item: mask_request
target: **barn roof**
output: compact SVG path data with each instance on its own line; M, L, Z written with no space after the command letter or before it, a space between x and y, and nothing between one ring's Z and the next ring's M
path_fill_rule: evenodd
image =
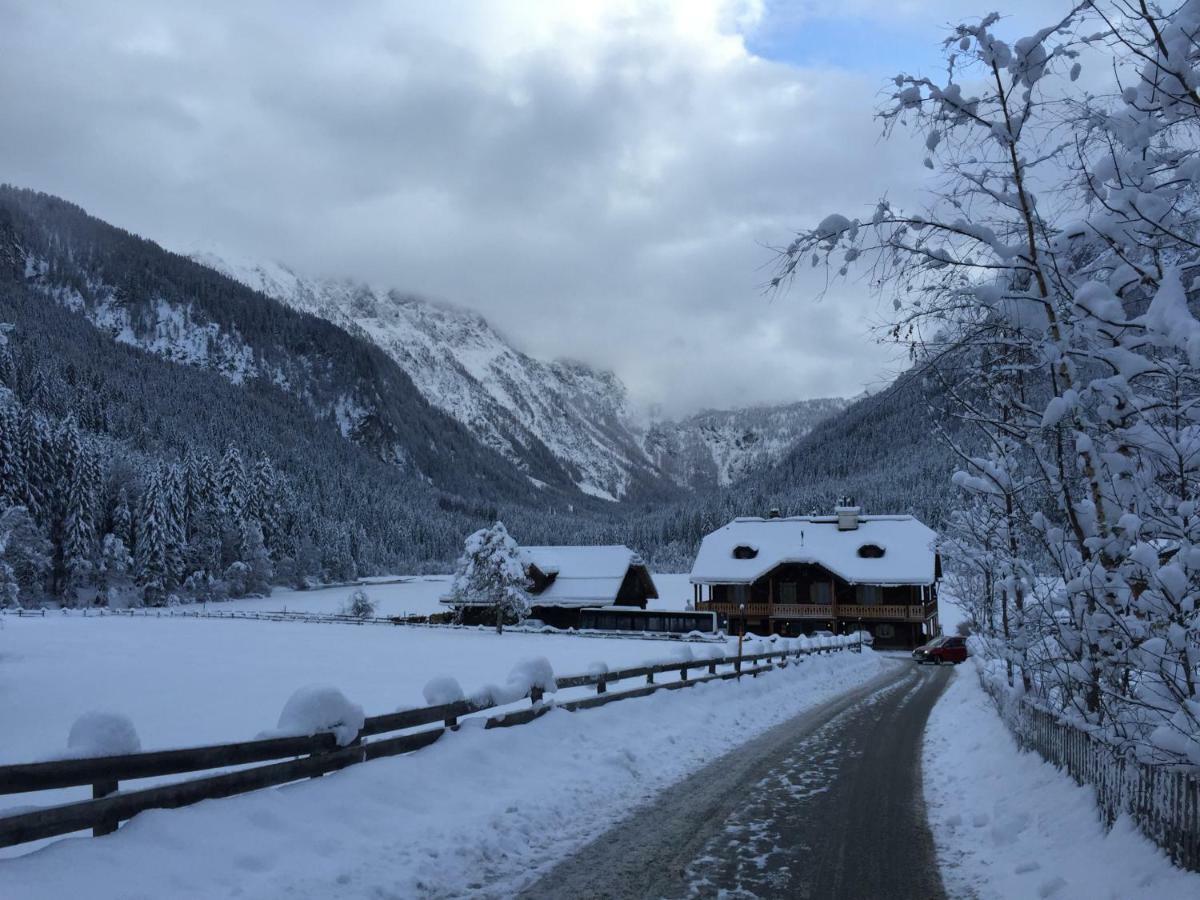
M777 518L739 518L704 537L689 580L694 583L752 583L782 563L803 563L820 565L850 583L881 584L930 584L936 580L935 532L910 515L858 515L856 529L838 530L838 516L808 516Z
M649 597L655 599L658 595L652 580L641 558L630 549L622 545L602 546L546 546L522 547L521 552L528 565L532 565L545 575L554 577L547 586L533 597L535 604L543 606L578 606L609 605L615 602L622 583L631 568L645 581Z
M632 570L641 581L648 597L653 599L659 596L651 576L642 559L630 549L621 545L601 546L544 546L520 547L520 553L524 564L530 571L534 586L530 592L533 605L542 606L575 607L605 606L614 604L626 575ZM449 596L440 599L444 603L455 606L455 601Z

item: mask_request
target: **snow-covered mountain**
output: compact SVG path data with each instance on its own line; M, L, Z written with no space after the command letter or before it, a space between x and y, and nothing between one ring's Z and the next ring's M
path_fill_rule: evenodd
M624 385L614 374L569 361L540 361L518 350L485 319L475 312L348 280L311 279L277 263L238 263L211 253L195 253L192 257L281 302L331 321L376 343L406 371L426 399L464 424L480 441L504 455L536 482L571 482L587 494L613 500L663 495L684 488L700 489L726 485L777 460L819 421L845 407L844 400L820 400L726 412L704 412L679 421L663 421L630 408Z
M678 421L656 421L644 434L642 445L652 460L675 482L688 485L711 484L726 486L767 468L779 460L819 422L844 410L850 402L840 397L802 401L786 405L754 407L727 411L705 410Z

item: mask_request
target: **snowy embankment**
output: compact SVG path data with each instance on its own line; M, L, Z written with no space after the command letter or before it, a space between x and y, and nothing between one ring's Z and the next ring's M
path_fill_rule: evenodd
M1136 900L1181 900L1200 897L1200 875L1180 870L1125 817L1106 833L1090 791L1033 753L1022 753L979 684L972 664L957 670L954 679L929 718L923 755L925 800L948 895L979 898L1052 897L1058 900Z
M447 611L447 607L438 601L449 592L451 575L428 575L424 576L384 576L365 580L362 588L376 605L376 615L383 617L409 615L426 615ZM303 591L276 588L269 597L239 599L208 604L201 607L214 611L275 611L284 610L313 613L336 613L342 610L357 585L344 585ZM692 598L692 590L687 574L653 574L660 597L648 602L648 608L657 609L683 610Z
M755 679L704 684L577 713L556 711L524 727L483 731L476 720L432 746L408 756L378 760L311 781L181 809L143 813L110 837L66 839L21 858L0 861L0 884L26 900L67 896L112 897L409 897L506 896L615 823L633 807L769 727L873 677L886 662L868 651L815 657ZM448 662L437 670L456 671Z

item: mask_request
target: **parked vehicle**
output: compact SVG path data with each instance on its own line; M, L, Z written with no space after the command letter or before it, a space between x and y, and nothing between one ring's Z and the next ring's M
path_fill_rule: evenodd
M807 636L812 637L833 638L834 636L833 632L828 630L815 630Z
M945 636L937 638L925 645L914 650L912 654L913 659L919 664L930 663L937 664L948 663L957 664L966 660L968 656L966 638L959 636Z
M852 636L857 637L862 644L869 646L873 646L874 642L874 636L868 630L860 630L852 633Z

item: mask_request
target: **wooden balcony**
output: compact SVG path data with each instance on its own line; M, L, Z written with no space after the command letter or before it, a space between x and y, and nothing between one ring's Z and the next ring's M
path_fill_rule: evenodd
M740 610L735 603L701 601L697 606L697 611L710 611L729 617L803 619L819 619L830 620L836 617L845 620L859 619L922 622L936 613L936 604L915 605L880 604L871 606L852 604L827 605L823 604L780 604L758 603L747 604L745 610Z

